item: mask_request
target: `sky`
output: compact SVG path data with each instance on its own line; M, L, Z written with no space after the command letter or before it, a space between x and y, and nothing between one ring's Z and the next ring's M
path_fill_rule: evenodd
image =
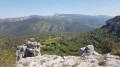
M76 14L91 15L106 15L113 16L120 15L120 0L0 0L0 18L4 18L19 17L25 16L36 15L43 15L41 16L54 15L55 13L66 14Z

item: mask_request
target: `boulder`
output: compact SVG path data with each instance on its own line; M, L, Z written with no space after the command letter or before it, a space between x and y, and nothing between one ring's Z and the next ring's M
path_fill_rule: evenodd
M94 54L98 55L100 54L94 51L94 46L92 45L88 45L87 47L83 47L79 49L79 56L90 55L94 55Z
M28 57L32 57L40 55L40 43L35 42L31 42L29 41L27 42L23 45L22 46L18 46L16 52L16 57L17 61L23 58Z

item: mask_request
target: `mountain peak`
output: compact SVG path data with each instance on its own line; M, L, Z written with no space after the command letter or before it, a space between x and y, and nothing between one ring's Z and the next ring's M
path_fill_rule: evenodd
M59 13L55 13L54 16L58 16L62 14Z

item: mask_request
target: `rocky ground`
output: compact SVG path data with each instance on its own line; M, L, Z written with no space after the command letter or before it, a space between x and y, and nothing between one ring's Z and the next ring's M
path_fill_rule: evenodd
M30 45L32 45L34 45L34 47L33 49L33 46L32 47L32 50L34 51L29 50L31 49L31 47L28 47L28 43L26 49L26 51L24 47L24 51L21 52L22 48L20 46L19 49L21 48L21 50L17 50L17 59L19 55L20 56L22 57L17 61L16 62L17 66L15 67L120 67L120 57L118 56L111 55L110 53L103 55L101 55L94 51L94 47L93 45L89 45L86 47L80 48L79 53L80 56L65 56L63 57L55 55L44 55L36 54L36 50L35 49L37 49L37 52L39 48L40 50L39 46L38 49L36 48L35 47L41 45L35 42L33 43L34 42L29 42ZM32 56L30 57L24 57L25 54L23 53L26 53L27 50L27 53L31 52ZM35 45L33 44L37 44ZM38 51L37 53L39 53Z

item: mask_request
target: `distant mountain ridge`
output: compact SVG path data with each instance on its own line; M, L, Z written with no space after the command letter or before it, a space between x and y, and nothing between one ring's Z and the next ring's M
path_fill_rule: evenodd
M109 19L113 18L114 17L103 15L94 16L86 15L72 14L59 14L57 13L53 16L56 17L60 19L69 20L73 21L86 25L96 28L100 27L104 25L105 25L106 21Z
M112 17L106 16L91 16L85 15L69 14L56 14L52 16L45 16L35 15L27 16L23 17L13 18L0 19L0 34L17 34L21 35L25 34L25 35L29 34L38 33L53 32L84 32L89 31L93 29L101 26L105 24L104 22L108 19Z
M11 22L6 22L0 23L0 34L15 34L24 35L36 33L40 33L51 32L83 32L88 31L93 29L93 28L79 23L70 21L67 21L59 19L45 18L31 18L29 19L24 20L20 21L17 21L13 23L14 22L9 23Z
M11 22L22 21L30 18L27 16L24 17L12 18L0 19L0 23L7 22Z
M12 18L0 19L0 23L5 22L13 22L20 21L33 18L48 18L46 19L50 18L57 19L55 18L59 19L72 21L77 22L81 24L87 25L92 27L97 28L102 26L105 25L106 21L109 19L113 18L113 17L105 15L97 15L95 16L87 15L73 14L61 14L57 13L52 16L46 16L34 15L22 17L14 18Z

